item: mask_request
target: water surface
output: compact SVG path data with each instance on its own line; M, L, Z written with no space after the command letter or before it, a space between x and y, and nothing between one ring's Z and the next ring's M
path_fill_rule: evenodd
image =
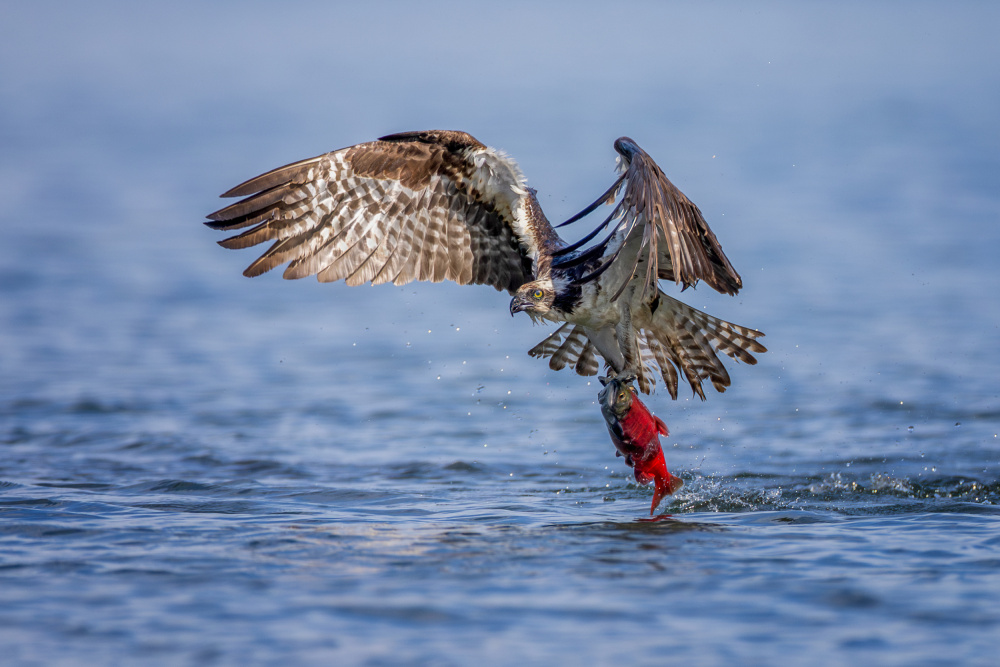
M1000 646L1000 390L998 386L1000 157L997 12L986 5L828 8L715 6L509 6L478 10L446 3L428 9L176 4L158 9L104 2L86 9L39 4L12 10L0 30L0 222L0 555L0 645L15 664L665 664L990 664ZM461 128L517 157L554 222L573 213L611 184L615 136L633 136L701 207L747 286L735 300L699 288L681 296L693 305L766 332L767 353L756 367L731 367L733 387L705 401L655 394L647 404L668 423L667 463L686 485L651 518L648 488L638 487L615 454L596 407L597 382L547 368L525 352L550 331L509 317L504 293L443 284L352 288L239 276L253 253L223 251L200 222L226 188L265 169L386 133L426 127Z

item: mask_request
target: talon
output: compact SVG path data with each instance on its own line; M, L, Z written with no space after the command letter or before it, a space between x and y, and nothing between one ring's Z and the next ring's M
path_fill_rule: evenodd
M635 372L631 371L623 371L620 373L616 374L615 379L622 383L626 384L630 384L637 380L638 376Z

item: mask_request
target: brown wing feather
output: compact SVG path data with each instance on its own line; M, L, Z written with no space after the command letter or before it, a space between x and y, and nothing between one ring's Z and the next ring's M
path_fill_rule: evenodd
M638 227L628 236L642 239L636 244L650 254L647 278L655 277L675 281L687 288L702 279L717 291L728 294L736 294L742 286L741 278L732 266L698 208L677 187L672 184L652 158L628 137L622 137L615 141L615 148L626 162L624 192L622 196L623 218L626 223ZM659 249L659 241L665 241L666 253Z
M246 198L209 215L209 227L222 230L250 229L219 243L228 248L244 248L271 241L273 245L244 272L253 277L287 262L284 278L299 278L315 274L322 281L346 279L349 284L394 282L400 284L415 280L486 284L512 292L532 278L538 245L518 223L512 202L518 195L503 190L504 180L494 192L488 186L497 179L496 168L509 170L505 176L519 193L523 180L514 162L492 152L493 163L484 167L481 156L486 147L465 132L431 131L398 134L287 165L244 182L222 195Z

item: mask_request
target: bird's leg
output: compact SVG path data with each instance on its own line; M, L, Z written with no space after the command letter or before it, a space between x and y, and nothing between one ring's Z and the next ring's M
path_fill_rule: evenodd
M634 381L639 375L641 359L636 334L632 325L631 312L631 301L635 290L635 286L629 286L626 290L619 302L620 318L615 328L618 345L625 362L623 368L615 374L615 378L627 383Z

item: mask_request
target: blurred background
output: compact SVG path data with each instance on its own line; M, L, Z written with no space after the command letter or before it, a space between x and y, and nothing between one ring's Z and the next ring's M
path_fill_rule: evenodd
M185 512L239 500L270 479L281 489L351 488L360 495L318 495L312 506L294 491L276 491L260 506L305 503L318 520L336 524L367 510L400 535L368 547L400 558L413 543L393 512L416 507L445 523L480 517L529 527L645 514L648 498L614 457L595 403L597 385L525 355L549 331L507 314L508 296L486 288L418 284L358 288L240 275L255 251L227 252L201 223L229 187L276 166L406 129L461 129L516 158L554 224L575 213L611 185L617 136L634 138L704 213L746 286L736 299L691 289L680 298L725 319L760 329L770 350L756 367L731 367L733 387L705 402L657 394L647 402L672 428L665 445L671 470L690 471L688 511L781 510L766 494L804 479L803 496L888 485L910 500L951 493L995 505L1000 467L1000 297L1000 67L1000 7L990 3L620 3L47 2L5 6L0 29L0 412L5 458L0 479L17 549L7 553L25 588L8 588L9 626L0 635L23 659L70 660L85 646L97 657L141 656L72 637L90 621L95 638L125 624L137 636L151 630L197 657L237 660L255 639L219 648L137 616L88 617L83 598L65 599L65 590L107 590L91 568L127 554L139 525L186 534ZM807 657L827 644L740 643L747 626L706 613L721 638L747 650L706 656ZM65 547L32 537L32 525L75 525L74 510L126 522ZM751 475L782 475L757 494L716 502L709 497ZM452 484L467 474L479 490L422 501L441 478ZM425 592L416 578L389 592L358 574L386 602ZM583 487L577 507L555 497L567 467ZM275 656L289 656L280 626L256 619ZM404 614L388 621L405 641L429 642ZM269 609L323 635L304 610L276 603ZM533 637L511 602L507 630L515 640ZM76 562L81 574L55 580L46 563ZM184 542L194 553L219 535L212 525ZM467 580L429 578L461 602ZM54 639L66 652L33 652L25 637ZM187 571L180 551L161 556L165 572ZM543 476L504 487L494 480L508 473ZM148 619L184 614L153 600ZM227 629L225 614L207 611L199 622ZM473 614L468 637L488 636L484 619ZM513 492L529 510L495 510ZM526 570L506 573L534 599ZM889 638L881 646L898 659L903 641ZM605 484L630 504L606 504ZM953 627L959 646L981 642ZM149 592L124 574L114 583ZM390 494L384 508L362 493ZM55 630L39 631L34 622L54 618ZM861 470L853 488L837 476ZM432 643L414 661L446 650ZM99 545L123 539L111 557ZM837 514L864 495L826 509ZM577 543L579 563L595 554ZM330 553L309 553L332 568ZM870 619L849 619L862 634ZM622 657L588 648L588 657ZM234 536L229 557L246 546Z
M440 286L383 287L359 297L343 286L285 285L274 275L248 282L238 274L253 257L217 249L218 235L198 225L229 186L275 166L396 131L430 128L463 129L518 159L552 221L568 217L608 185L615 158L610 143L623 133L635 138L702 209L747 285L735 303L701 289L684 296L700 307L767 332L771 352L751 375L740 374L733 392L822 387L846 381L862 392L895 400L933 386L962 404L987 395L995 401L997 298L999 132L994 9L984 3L943 10L936 4L826 6L671 3L473 6L466 3L404 4L292 3L277 11L256 3L76 4L42 2L9 7L3 24L0 186L4 198L2 263L4 392L71 396L100 381L128 386L126 375L158 365L174 350L142 349L143 326L171 327L178 347L206 351L203 322L265 308L251 336L275 341L274 318L306 337L331 320L372 337L395 336L392 313L463 298L502 333L503 351L519 355L543 333L502 315L503 296L485 289L452 291ZM373 309L345 324L339 302L357 299ZM544 363L534 363L525 371L544 375Z

